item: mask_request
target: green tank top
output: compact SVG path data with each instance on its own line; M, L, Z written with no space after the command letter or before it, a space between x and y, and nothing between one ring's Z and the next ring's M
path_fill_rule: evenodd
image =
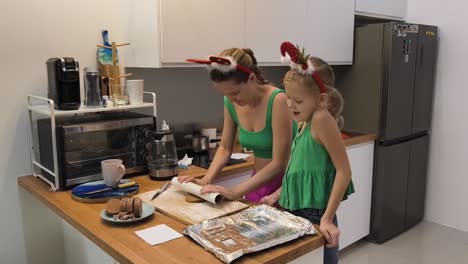
M225 105L229 112L231 117L239 127L239 140L241 145L249 150L253 151L255 156L261 158L268 159L272 159L273 143L272 116L273 101L276 95L285 91L278 89L271 94L268 105L266 117L266 124L263 130L258 132L253 132L246 130L241 126L239 121L234 107L227 97L224 97L224 101ZM293 120L293 137L295 137L297 130L297 125Z
M307 208L320 209L325 209L329 200L334 182L336 171L327 150L323 145L316 142L312 137L310 130L310 123L308 123L301 133L297 135L292 144L291 154L285 176L283 179L282 188L279 203L282 207L290 211ZM354 186L351 180L342 200L346 200L348 196L354 192Z

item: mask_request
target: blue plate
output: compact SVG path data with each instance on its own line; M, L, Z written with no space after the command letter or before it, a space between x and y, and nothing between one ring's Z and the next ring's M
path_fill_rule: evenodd
M155 208L153 206L146 203L142 203L142 215L141 217L127 220L117 220L112 217L114 216L109 216L104 209L101 213L101 218L107 221L120 224L131 223L137 222L147 218L153 214L155 210Z
M111 190L99 193L92 194L86 195L85 193L101 189L108 187L105 185L103 180L98 180L100 181L95 181L82 184L72 189L72 197L76 200L83 202L93 203L97 202L101 203L105 203L107 200L115 198L120 198L132 195L138 192L139 188L139 184L137 182L135 185L119 189ZM123 179L120 183L130 182L132 180Z

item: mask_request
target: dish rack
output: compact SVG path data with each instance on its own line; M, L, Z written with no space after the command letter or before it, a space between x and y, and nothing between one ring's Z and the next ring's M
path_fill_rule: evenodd
M50 185L51 189L55 191L61 188L58 173L58 166L56 132L56 118L59 117L70 116L93 113L116 111L123 111L147 108L152 108L153 116L157 117L156 102L156 94L152 92L144 92L144 96L149 102L143 102L142 104L132 105L113 106L103 107L87 107L82 104L78 110L59 110L55 109L55 102L52 100L44 97L33 95L28 95L27 98L29 122L30 151L32 171L33 175L40 178ZM37 140L35 137L35 126L33 117L33 113L39 114L50 118L53 156L53 169L52 171L46 168L37 158L36 150L38 150ZM54 177L54 181L50 180L41 174L41 169Z

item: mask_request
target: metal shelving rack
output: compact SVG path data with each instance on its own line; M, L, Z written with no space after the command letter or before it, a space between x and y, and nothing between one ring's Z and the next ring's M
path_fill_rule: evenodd
M56 134L56 117L60 117L103 112L133 110L147 108L152 108L153 112L153 116L157 117L156 102L156 94L151 92L144 92L144 95L151 96L151 102L146 102L136 105L129 105L105 107L87 107L82 105L78 110L59 110L55 109L55 104L53 100L43 97L32 95L28 95L27 98L30 128L29 130L30 142L30 152L32 164L32 169L33 175L40 178L49 184L54 191L60 189L60 185L58 167ZM48 169L36 159L34 135L34 128L33 113L35 113L50 117L51 121L52 145L54 162L53 163L53 171ZM50 180L40 173L41 169L47 172L55 178L54 182ZM34 102L42 102L42 104L35 105Z

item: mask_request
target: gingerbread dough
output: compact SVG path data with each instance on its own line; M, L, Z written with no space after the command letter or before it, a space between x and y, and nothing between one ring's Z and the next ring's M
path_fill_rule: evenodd
M205 200L199 197L189 193L186 193L185 196L185 201L191 203L200 203L205 201Z

